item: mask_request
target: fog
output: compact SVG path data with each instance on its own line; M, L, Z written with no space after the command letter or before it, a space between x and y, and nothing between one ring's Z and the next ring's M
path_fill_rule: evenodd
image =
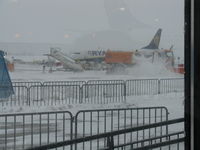
M161 39L160 48L168 48L174 44L175 54L183 58L184 46L184 0L0 0L0 49L12 49L9 43L31 43L35 45L38 43L48 43L48 45L59 44L64 45L66 51L79 50L77 51L92 49L98 49L96 48L123 50L137 49L147 45L150 41L158 28L162 28L163 30ZM48 48L38 48L37 51L43 54L42 50L47 51ZM34 49L23 48L31 52ZM19 49L13 48L16 52L21 50Z

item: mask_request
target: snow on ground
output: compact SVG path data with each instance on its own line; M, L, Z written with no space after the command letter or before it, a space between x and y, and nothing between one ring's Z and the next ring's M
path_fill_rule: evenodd
M4 107L0 112L3 113L14 113L33 112L37 112L56 111L69 111L75 114L80 110L93 109L101 109L120 108L126 108L145 107L154 107L159 106L157 107L163 106L167 107L168 110L170 114L169 115L169 119L179 118L184 116L184 104L183 106L184 94L182 93L171 93L167 94L152 95L138 96L128 96L126 102L120 103L100 104L69 104L65 105L47 106L43 106L39 107L37 106L27 107L29 106L21 107L17 106L13 107Z
M61 71L57 71L50 73L48 72L49 68L47 66L44 74L42 70L42 65L36 65L16 64L15 67L15 71L10 73L10 74L12 81L54 81L63 80L61 81L78 80L107 80L119 79L121 80L142 78L142 79L146 78L150 79L151 78L183 78L183 75L176 73L171 72L164 67L163 64L158 64L160 63L153 64L149 62L145 62L134 66L132 68L126 69L126 72L124 72L116 74L106 74L106 71L91 71L77 72Z
M183 99L183 93L168 93L170 94L155 95L137 96L133 96L127 97L127 101L124 103L116 103L103 105L97 104L87 104L67 105L63 105L43 107L37 107L39 106L31 107L22 107L4 108L1 113L13 113L34 112L61 111L70 111L74 116L79 110L92 109L99 109L122 108L148 107L165 106L170 113L168 119L173 119L183 117L184 113ZM35 118L34 123L34 129L35 134L33 137L34 144L38 145L39 135L43 134L42 135L42 141L46 145L47 137L47 133L46 124L46 120L42 117L44 119L40 125L46 125L42 127L42 133L36 133L36 131L40 131L39 125L37 125L37 118ZM82 135L84 132L84 135L90 135L91 133L90 126L91 128L91 123L86 121L83 127L82 122L78 122L78 135ZM169 133L177 132L184 130L183 124L177 124L179 125L169 126ZM92 149L96 149L96 141L86 142L84 148L89 150L92 145ZM61 125L60 130L56 135L58 135L58 141L60 140L62 141L63 134L62 129L62 119L59 119ZM55 127L53 130L49 130L50 140L51 142L55 142L55 132L54 134ZM30 132L25 136L25 140L26 146L30 146L31 140ZM16 135L17 142L17 146L22 147L23 139ZM92 134L95 134L97 131L97 122L93 122L92 127L93 125ZM105 127L104 122L101 120L99 123L100 132L102 132ZM66 123L65 134L70 136L69 123L70 122ZM107 121L106 131L109 131L110 127L109 120L108 116ZM184 143L180 143L178 146L180 147L180 150L184 150ZM18 126L16 130L17 133L24 132ZM123 128L124 119L123 117L120 118L121 122L120 124ZM7 146L13 148L13 139ZM177 149L177 145L175 144L170 147L173 150ZM114 127L117 126L117 120L118 119L114 118ZM78 149L82 149L83 143L78 144ZM121 136L119 141L123 142L125 136ZM55 122L54 117L50 120L50 124L51 123ZM0 131L3 135L5 132L3 127ZM131 135L126 135L127 143ZM151 132L152 136L153 136L155 130L153 128ZM100 147L103 147L103 141L100 141ZM146 135L148 139L149 131L146 130ZM14 138L14 133L11 133L15 130L9 132ZM86 120L91 117L86 115L85 121ZM168 150L168 147L164 147L163 150ZM24 130L30 130L30 127L28 127ZM134 133L133 138L137 136ZM82 115L79 115L81 121L81 118ZM18 119L18 124L19 122L20 116ZM26 119L27 123L28 123L27 117ZM131 121L127 121L127 124ZM67 135L66 138L70 138ZM69 147L65 148L69 150ZM138 132L141 134L143 132ZM93 121L95 121L95 117L94 119ZM4 146L3 144L0 146ZM104 118L99 118L102 119Z
M127 69L128 73L121 74L107 75L105 71L94 71L74 72L56 71L50 74L47 67L45 73L42 72L42 65L36 65L16 64L15 71L10 73L11 79L13 81L42 81L40 82L47 81L74 81L81 80L85 81L90 80L110 80L117 79L122 80L142 78L143 79L148 78L146 79L155 78L182 78L185 76L175 73L171 72L164 67L162 63L153 64L149 62L144 60L140 64L133 67L134 68ZM183 116L184 108L183 103L184 97L184 93L170 93L168 94L153 95L137 96L133 96L127 97L127 102L122 104L120 103L108 104L104 105L96 104L87 104L59 106L49 106L44 108L42 107L30 107L32 108L26 107L4 108L1 113L25 112L51 111L58 110L68 110L74 112L74 113L81 109L114 108L135 107L166 106L169 110L171 118L179 117Z
M123 80L141 78L148 78L146 79L155 78L179 78L184 76L182 75L176 74L169 71L163 68L162 64L153 65L150 63L142 63L134 67L127 72L123 74L113 75L108 75L103 71L87 71L80 73L67 72L59 71L51 73L48 73L47 69L45 73L42 72L42 66L34 65L16 65L15 72L10 73L12 81L57 81L59 80L66 81L73 80L71 81L84 80L105 80L105 79L109 80L118 79ZM30 107L26 106L22 107L3 107L0 111L1 114L13 113L36 112L69 111L74 115L80 110L93 109L101 109L124 108L149 107L164 106L168 109L169 113L169 119L180 118L184 116L184 107L183 103L184 99L184 92L179 92L177 93L160 94L154 95L132 96L128 96L125 102L120 103L98 104L73 104L50 106L36 106ZM175 127L170 127L170 131L175 131L178 127L178 131L184 129L182 125L179 125ZM180 149L184 149L184 144L180 144ZM172 148L176 149L177 147L176 145ZM54 139L53 135L50 139ZM22 143L22 140L18 142Z
M137 63L131 68L129 70L129 75L132 75L133 78L141 78L139 77L148 78L153 78L151 77L158 78L176 77L183 77L183 75L169 71L165 66L166 64L162 60L156 59L155 59L152 64L152 58L147 59L147 58L140 57L140 58L135 57Z

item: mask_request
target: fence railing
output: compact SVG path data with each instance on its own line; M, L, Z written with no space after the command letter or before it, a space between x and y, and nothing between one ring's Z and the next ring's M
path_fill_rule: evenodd
M47 85L45 86L50 85L77 85L81 86L87 83L85 82L87 81L47 81L42 83L44 84L42 85Z
M128 147L135 150L144 150L149 149L158 148L162 149L162 147L166 146L168 146L164 148L165 150L167 149L172 150L170 149L179 150L183 150L183 146L184 148L183 144L181 149L180 147L181 147L179 143L184 141L184 131L178 131L180 132L175 132L173 133L160 136L153 137L144 139L145 140L141 140L128 143L115 146L113 144L113 148L117 148L126 149L124 148ZM172 146L172 144L176 144L176 146ZM111 146L112 145L108 146L111 147ZM139 144L140 146L140 147L138 146ZM107 147L106 149L108 149ZM147 143L149 144L146 144Z
M125 80L127 81L119 80L90 80L86 82L84 81L51 81L42 83L40 82L14 82L13 84L14 94L8 98L0 99L0 106L30 106L66 104L78 104L82 103L103 104L121 102L125 101L127 96L140 95L149 95L162 94L172 92L184 92L184 80L181 78L172 78L170 79L143 79Z
M163 107L144 107L142 108L116 109L85 110L79 111L73 117L70 112L66 111L48 112L34 113L30 113L8 114L0 115L0 149L13 150L21 150L34 147L52 143L60 142L68 140L106 133L108 132L141 126L159 122L168 121L168 112L167 108ZM150 129L141 130L137 132L132 133L122 134L116 137L115 142L117 145L128 143L133 140L135 141L144 140L145 138L149 138L168 134L168 126L163 126ZM101 147L105 147L107 143L107 138L103 139L99 139L95 141L85 142L75 145L74 149L81 149L85 150L92 149L96 147L95 149L100 149ZM67 147L64 149L72 149L72 147Z
M159 80L157 79L135 79L133 80L127 80L126 83L126 94L127 96L134 95L149 95L158 94L159 87L158 83L159 85Z
M42 106L65 104L76 104L80 103L80 89L81 89L79 85L43 85L41 86L31 86L29 89L29 105L34 106L34 105L38 106L38 105Z
M162 146L166 150L166 149L170 150L173 149L180 150L184 149L184 145L181 149L180 147L180 143L183 143L185 139L185 136L183 131L175 132L170 134L166 134L161 136L157 136L138 141L132 140L130 140L130 142L123 145L121 144L116 144L115 139L122 134L126 134L146 130L148 130L152 128L157 128L163 126L167 126L182 123L184 122L184 118L179 118L177 119L171 120L145 125L140 126L136 127L130 127L126 129L124 129L93 135L88 135L84 137L74 139L62 142L52 143L54 144L43 145L39 147L31 148L28 150L35 150L39 149L42 150L53 149L65 146L76 145L80 143L83 143L92 141L93 144L95 140L107 139L106 140L106 146L102 146L101 150L112 150L121 148L122 149L126 148L129 149L144 150L148 149L159 148L162 150ZM97 147L93 147L92 150L98 149ZM173 143L174 144L175 148L172 147ZM175 135L175 136L176 137L172 138L171 137ZM92 148L87 148L90 149Z
M76 114L75 119L76 120L75 127L75 138L77 138L89 136L96 135L113 131L115 131L132 127L134 127L165 121L169 120L168 119L168 112L167 108L163 107L150 107L152 108L146 107L148 108L139 108L117 109L94 110L86 110L80 111ZM168 126L153 128L146 130L142 130L137 132L126 134L120 134L122 135L116 137L115 141L118 145L124 143L122 144L127 143L133 140L137 141L152 137L164 135L168 134ZM93 149L94 146L96 149L100 149L102 147L106 147L106 139L102 139L100 140L92 141L88 142L84 142L80 144L76 145L75 150L79 150L80 149L84 150Z
M12 85L15 86L26 86L27 88L31 86L37 85L41 85L44 83L40 82L35 81L37 82L31 81L29 82L12 82Z
M123 84L126 82L123 80L89 80L88 79L87 84Z
M27 106L28 105L29 97L30 97L29 92L29 88L26 86L13 86L14 94L7 98L0 99L0 105L4 107L5 106L25 106L25 105Z
M121 102L125 101L126 97L126 91L125 87L123 83L102 83L100 84L87 84L83 85L80 91L81 91L81 103L99 104L105 104L110 103Z
M64 141L67 140L71 140L73 135L72 120L72 115L70 112L66 111L60 111L58 112L52 112L32 113L28 113L10 114L0 115L0 149L3 150L21 150L37 146L42 146L40 145L46 144Z
M170 78L168 79L163 79L159 80L160 84L159 82L159 92L157 92L162 94L163 93L178 92L183 92L184 90L184 80L181 78Z

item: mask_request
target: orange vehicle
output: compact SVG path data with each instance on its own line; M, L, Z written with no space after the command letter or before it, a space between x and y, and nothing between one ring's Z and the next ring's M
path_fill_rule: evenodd
M133 64L133 52L121 51L112 51L108 50L105 55L105 62L108 64L115 64L119 63L124 64Z

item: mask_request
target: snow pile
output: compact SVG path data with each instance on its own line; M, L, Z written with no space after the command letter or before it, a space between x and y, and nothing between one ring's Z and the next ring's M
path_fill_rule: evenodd
M136 78L140 77L147 78L155 78L172 77L183 77L183 75L176 73L172 72L166 68L164 63L160 60L158 59L154 59L153 63L152 61L152 57L147 59L148 58L140 57L135 57L136 64L131 68L127 71L129 71L129 75L133 75L131 76Z
M80 80L84 81L93 80L125 80L141 78L151 79L152 78L169 78L173 77L178 78L182 78L185 76L180 74L171 72L172 71L167 70L163 63L156 63L156 62L152 64L149 60L143 59L145 60L138 60L138 63L136 64L131 68L127 68L124 73L118 74L106 74L106 71L93 71L75 72L57 71L50 73L49 72L49 67L46 67L45 73L43 73L42 66L43 65L34 65L16 64L15 66L15 70L14 72L10 72L11 80L14 81L59 81L57 80L64 81L71 81Z
M163 106L167 107L168 111L170 112L169 117L171 119L176 118L183 117L184 113L184 107L183 103L184 99L184 94L182 93L171 93L167 94L152 95L138 96L128 96L126 102L119 103L99 104L68 104L64 105L48 106L34 106L30 107L26 106L22 107L17 106L11 107L3 107L0 109L0 113L10 113L39 112L60 111L69 111L75 114L80 110L95 109L104 109L121 108L125 108L146 107L158 107Z

